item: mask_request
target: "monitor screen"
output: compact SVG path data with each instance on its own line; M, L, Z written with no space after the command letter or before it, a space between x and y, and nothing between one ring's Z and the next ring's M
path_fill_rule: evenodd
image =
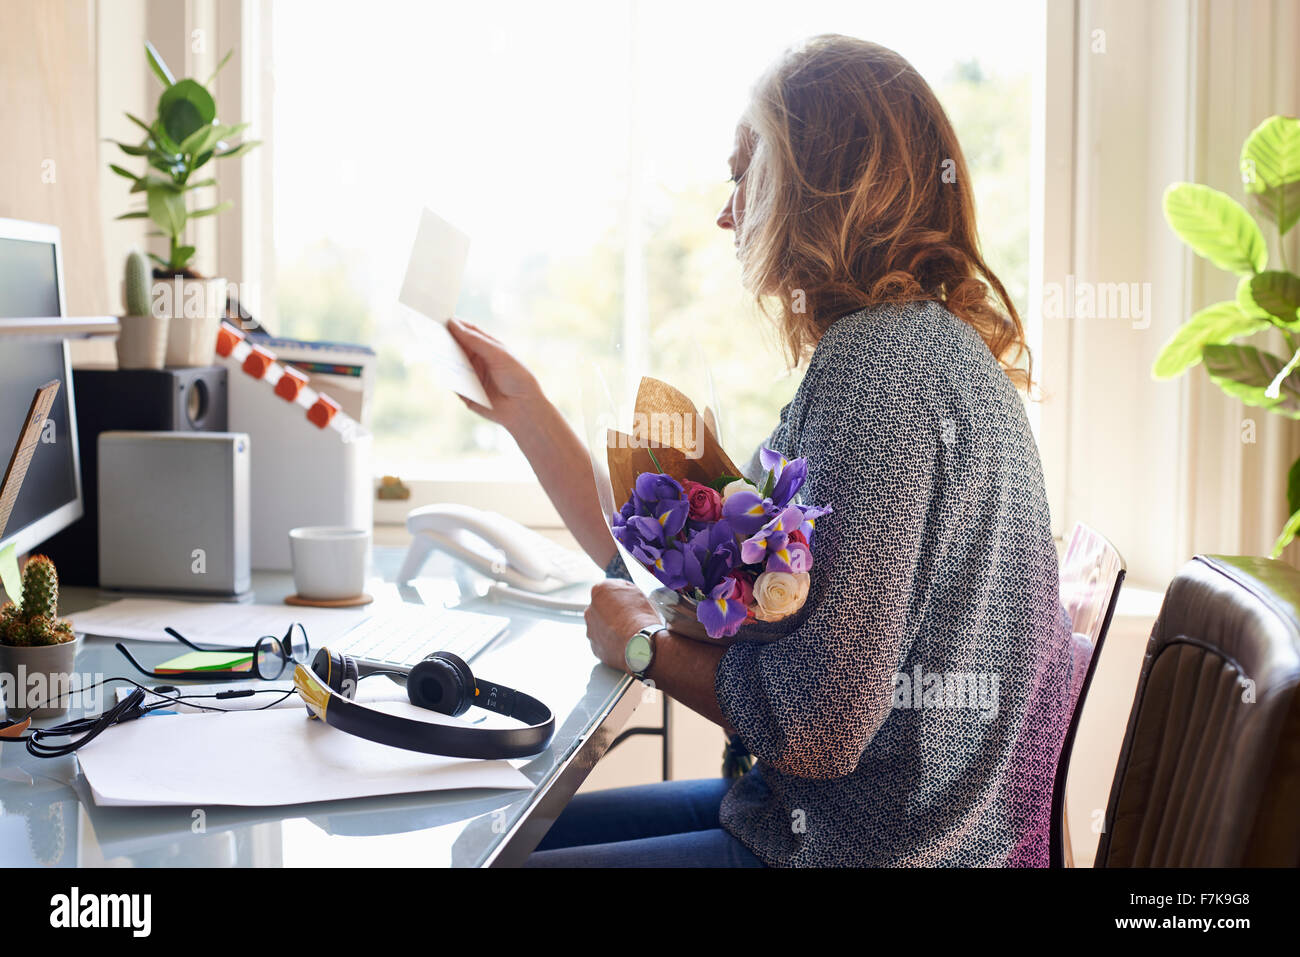
M60 380L60 389L8 523L0 533L0 545L16 542L20 551L30 550L81 515L74 415L66 346L63 342L9 337L0 339L0 477L6 467L37 388L52 379ZM0 220L0 318L62 317L56 240L38 241L6 235L16 231Z

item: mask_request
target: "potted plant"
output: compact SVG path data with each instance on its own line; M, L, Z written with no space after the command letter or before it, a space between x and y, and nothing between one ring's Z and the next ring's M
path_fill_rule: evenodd
M1235 298L1207 306L1190 317L1159 353L1152 370L1156 379L1171 379L1202 362L1211 380L1231 397L1292 419L1300 419L1300 276L1286 269L1269 269L1269 247L1257 221L1229 195L1203 185L1177 182L1167 189L1162 200L1166 219L1178 236L1199 255L1239 277ZM1245 191L1274 228L1280 252L1284 235L1300 220L1300 118L1272 115L1247 136L1239 161ZM1290 466L1287 488L1290 515L1273 546L1272 557L1276 558L1300 531L1300 461ZM1235 341L1241 338L1276 329L1287 351L1281 355Z
M12 714L16 710L26 713L33 703L31 699L53 703L30 710L33 718L55 717L67 712L66 699L61 703L53 697L68 690L73 671L74 659L80 643L69 621L57 618L58 596L58 580L54 563L44 556L37 555L28 560L23 569L20 602L8 601L0 610L0 673L5 691L5 707Z
M139 175L113 163L109 168L132 182L131 192L143 194L145 207L125 213L117 219L149 219L158 229L150 235L166 236L170 246L166 258L150 254L157 267L153 272L154 282L151 292L150 314L170 319L165 360L168 366L202 366L211 362L221 321L227 310L226 279L201 277L189 267L197 249L183 240L190 219L215 215L234 205L228 202L194 210L190 204L192 192L217 184L214 178L195 175L213 159L237 157L258 145L257 141L230 143L248 124L225 125L218 122L215 102L208 87L232 54L228 52L205 85L190 78L176 80L156 50L146 42L146 56L152 71L164 87L151 124L129 113L125 115L145 133L139 144L116 143L125 154L146 160L145 171Z
M162 369L165 364L170 316L153 314L150 292L150 267L144 253L134 248L127 257L123 285L123 295L126 312L120 319L121 330L116 344L119 369Z

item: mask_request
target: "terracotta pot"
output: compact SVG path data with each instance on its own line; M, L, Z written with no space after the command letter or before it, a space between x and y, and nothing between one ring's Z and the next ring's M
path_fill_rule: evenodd
M160 369L164 367L168 344L168 336L171 319L166 316L125 316L119 317L121 329L116 345L119 369Z
M53 645L16 647L0 644L0 682L3 686L5 707L10 718L26 713L33 703L31 697L41 701L48 700L51 687L56 694L73 690L74 661L81 644L81 637L71 641ZM34 718L60 717L68 712L68 701L66 695L53 706L36 708L30 716Z
M221 322L226 315L227 283L226 279L206 279L183 275L168 277L155 275L151 293L153 315L169 317L169 325L165 363L167 367L197 367L211 365Z

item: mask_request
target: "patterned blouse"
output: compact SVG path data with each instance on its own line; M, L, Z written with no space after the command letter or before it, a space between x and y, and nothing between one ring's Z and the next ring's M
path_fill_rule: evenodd
M1058 596L1058 570L1039 458L1020 397L978 334L937 303L915 303L855 313L837 320L821 338L795 396L766 444L790 458L806 457L810 467L801 500L834 508L815 528L810 596L799 613L781 622L744 625L738 641L727 650L716 673L715 691L722 711L756 759L755 768L733 786L721 806L721 824L766 864L778 866L1047 866L1051 795L1056 763L1070 715L1070 629ZM757 455L745 471L756 478Z

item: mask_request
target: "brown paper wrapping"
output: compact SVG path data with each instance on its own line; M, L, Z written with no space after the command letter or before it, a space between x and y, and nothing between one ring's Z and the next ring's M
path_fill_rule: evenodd
M740 471L721 447L715 435L715 421L711 411L706 408L703 417L685 394L663 381L643 376L639 386L635 404L636 419L631 434L607 429L607 460L616 509L626 502L632 494L637 476L643 472L662 471L680 482L689 480L708 485L722 475L741 475ZM646 424L653 423L655 414L682 417L682 421L691 423L700 453L697 458L689 458L686 449L653 441L638 428L644 415ZM650 448L661 468L656 469Z

